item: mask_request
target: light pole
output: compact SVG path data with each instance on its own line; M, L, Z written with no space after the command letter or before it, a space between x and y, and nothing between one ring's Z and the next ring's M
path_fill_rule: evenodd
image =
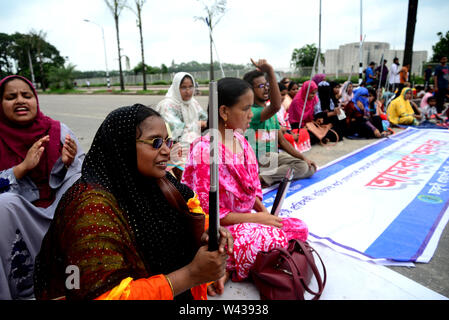
M110 90L110 81L108 68L107 63L106 45L104 34L104 30L102 26L94 22L87 19L84 19L85 22L89 22L94 24L101 28L103 41L104 49L105 64L106 70L106 77L108 90Z

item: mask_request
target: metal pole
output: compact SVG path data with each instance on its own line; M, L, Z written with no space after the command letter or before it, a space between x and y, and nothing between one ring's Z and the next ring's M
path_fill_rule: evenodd
M321 0L320 0L319 5L319 36L318 53L318 72L321 72L321 54L320 56L321 52L321 4L322 4Z
M106 43L105 41L104 30L102 26L94 22L87 19L84 19L85 22L89 22L101 28L102 34L103 43L104 49L105 65L106 69L106 78L108 90L110 90L110 80L108 68L107 61Z
M382 80L383 71L383 67L384 63L383 65L384 58L384 54L382 54L379 66L380 66L381 70L380 68L380 72L378 88L380 88L382 84L381 80Z
M108 68L107 61L106 43L105 41L104 30L102 26L101 25L102 34L104 49L105 64L106 70L106 77L108 90L110 90L110 80Z
M362 46L363 44L362 33L363 35L362 28L362 0L360 0L360 38L359 57L359 86L362 82L363 64L362 62L363 56Z
M210 179L209 202L209 234L208 251L214 251L218 250L218 244L219 234L218 236L219 224L219 174L218 169L219 159L218 140L220 135L218 128L218 104L217 81L211 81L209 85L209 118L210 150Z

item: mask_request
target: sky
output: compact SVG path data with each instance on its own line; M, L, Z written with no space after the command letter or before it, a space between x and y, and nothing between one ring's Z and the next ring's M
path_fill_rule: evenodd
M319 46L319 0L228 0L225 13L214 29L214 38L219 60L224 63L247 64L252 59L266 59L276 70L288 69L293 50L314 43ZM104 0L0 0L0 32L10 34L16 32L27 33L32 30L46 32L46 41L54 45L79 71L102 70L118 70L118 51L114 19ZM206 15L202 2L207 4L213 1L183 0L146 0L142 10L145 63L152 66L171 65L172 61L176 63L194 61L209 63L209 33L205 23L195 18ZM366 41L388 42L391 49L404 50L407 19L408 0L362 0L362 33ZM340 45L360 41L360 0L321 0L321 41L322 53L329 49L337 49ZM419 0L414 45L416 51L427 50L429 59L432 54L432 47L438 40L437 32L446 33L449 29L449 0ZM140 41L136 15L130 9L124 9L119 18L120 40L123 55L128 56L131 70L141 61ZM102 28L105 36L106 54L105 58ZM134 0L127 0L131 7L135 6ZM123 68L127 67L124 57ZM214 50L214 60L218 56Z

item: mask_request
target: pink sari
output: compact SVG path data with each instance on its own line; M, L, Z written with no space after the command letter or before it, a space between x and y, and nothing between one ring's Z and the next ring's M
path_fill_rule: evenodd
M251 214L257 197L262 200L263 195L258 174L258 166L256 157L252 149L246 140L241 134L234 132L234 136L242 147L243 151L239 154L235 154L223 145L219 144L220 151L219 180L219 200L220 220L231 212L245 214ZM243 223L226 226L233 236L234 240L234 253L227 261L227 270L232 272L232 281L241 281L246 279L259 251L268 251L276 247L287 247L289 239L307 240L308 230L304 222L295 218L284 218L282 228L254 223ZM209 136L204 136L193 142L183 175L182 182L187 185L198 194L203 210L208 213L208 197L210 181L209 154Z

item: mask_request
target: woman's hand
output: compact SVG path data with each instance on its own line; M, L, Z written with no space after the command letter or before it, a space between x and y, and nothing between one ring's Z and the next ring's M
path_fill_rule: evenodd
M218 250L221 253L225 253L225 249L227 252L230 256L233 252L233 238L229 230L223 227L220 227L219 230L219 236L220 234ZM205 244L207 244L209 240L209 233L208 235L209 230L205 231L207 232L204 232L201 238L201 242Z
M336 113L336 115L340 115L341 111L341 107L339 105L337 108L336 106L334 110Z
M69 134L67 134L65 138L65 141L63 146L62 153L61 157L62 161L66 167L69 167L73 162L77 153L77 145L75 141L71 138Z
M272 214L268 212L263 211L261 212L253 213L255 220L257 223L275 227L282 228L282 218L279 217Z
M25 158L19 165L15 166L13 170L14 174L17 179L22 179L26 174L37 166L45 149L43 145L44 143L48 143L50 138L49 135L47 135L35 142L32 146L28 151Z

